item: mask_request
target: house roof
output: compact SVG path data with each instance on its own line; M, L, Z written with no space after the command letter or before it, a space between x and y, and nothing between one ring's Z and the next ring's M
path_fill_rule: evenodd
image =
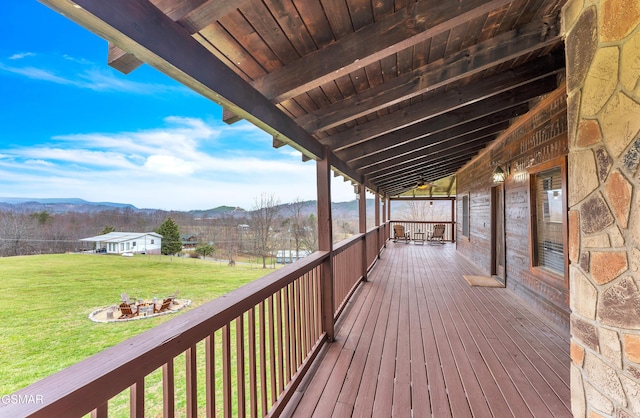
M243 117L272 135L275 148L288 144L301 152L304 159L320 159L328 152L333 170L381 195L394 196L414 189L420 180L448 195L456 183L448 178L509 127L513 119L529 111L531 101L555 89L564 70L564 46L560 31L559 13L566 0L467 0L463 1L333 0L282 1L272 0L40 0L110 41L108 64L126 73L145 62L223 106L225 121L231 123ZM441 178L443 187L432 184Z
M112 232L105 234L81 239L81 241L96 242L116 242L116 243L128 241L149 236L156 238L162 238L162 235L154 232L141 233L139 232Z

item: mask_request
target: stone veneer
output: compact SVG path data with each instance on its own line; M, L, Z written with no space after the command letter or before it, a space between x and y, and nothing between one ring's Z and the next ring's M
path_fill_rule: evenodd
M571 306L571 381L572 411L575 417L640 417L640 134L640 0L569 0L563 10L563 22L566 39L569 148L569 242Z

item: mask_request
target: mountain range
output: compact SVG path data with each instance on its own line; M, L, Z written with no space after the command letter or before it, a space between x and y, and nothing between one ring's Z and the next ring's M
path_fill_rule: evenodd
M136 212L153 212L157 209L141 209L131 204L110 202L93 202L78 198L30 198L0 197L0 211L5 210L44 211L51 213L79 212L86 213L120 209L127 209ZM251 210L230 206L220 206L212 209L180 211L191 215L196 218L217 218L223 215L242 216ZM346 202L332 202L332 210L335 217L357 214L358 208L357 200ZM316 212L316 200L304 201L301 212L305 216ZM279 205L283 214L290 210L291 204L287 203ZM368 199L367 206L372 207L374 199Z

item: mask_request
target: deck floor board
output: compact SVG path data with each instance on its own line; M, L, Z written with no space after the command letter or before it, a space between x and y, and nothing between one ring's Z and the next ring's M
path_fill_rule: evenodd
M552 328L527 307L525 303L508 289L470 287L463 278L463 274L479 275L473 266L455 252L454 245L419 245L389 242L383 256L369 274L369 281L361 284L336 325L336 341L328 345L313 367L314 372L296 391L297 406L288 410L286 416L381 417L570 417L569 364L569 332Z

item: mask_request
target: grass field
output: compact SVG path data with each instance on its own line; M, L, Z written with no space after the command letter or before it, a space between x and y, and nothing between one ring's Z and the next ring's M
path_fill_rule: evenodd
M205 260L158 256L123 257L103 255L65 254L0 258L0 282L3 288L0 310L0 395L8 394L132 336L140 333L270 272L255 265L237 264L234 268L222 263ZM94 323L87 318L95 309L120 303L120 293L127 293L132 297L148 299L173 294L177 289L180 293L179 297L192 300L191 306L179 313L142 320L117 323Z

